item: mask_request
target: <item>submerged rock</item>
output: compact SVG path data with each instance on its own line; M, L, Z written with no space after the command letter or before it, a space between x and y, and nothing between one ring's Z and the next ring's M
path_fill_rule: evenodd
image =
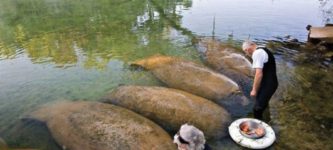
M77 150L117 150L121 149L130 150L164 149L163 150L175 149L170 136L161 128L157 125L149 120L131 111L117 106L95 102L70 102L64 101L51 105L42 107L35 111L24 119L36 119L40 121L45 122L54 138L64 149Z
M222 99L228 96L233 95L242 95L239 88L238 84L229 78L206 67L202 65L197 64L193 62L187 61L179 58L166 56L153 56L133 63L131 64L143 67L153 72L154 75L171 88L180 89L188 92L217 102Z
M182 124L189 123L195 126L204 132L205 136L209 138L219 138L226 135L226 131L230 121L230 115L225 109L210 101L204 98L199 97L183 91L163 87L141 86L121 86L114 90L102 99L104 102L111 103L129 109L142 115L154 121L167 130L174 133L176 132Z

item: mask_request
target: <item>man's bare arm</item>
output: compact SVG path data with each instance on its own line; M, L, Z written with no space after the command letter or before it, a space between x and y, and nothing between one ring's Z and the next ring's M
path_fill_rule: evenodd
M255 74L254 81L251 93L251 96L257 96L257 93L260 87L261 82L263 75L263 73L262 68L256 68L255 70Z

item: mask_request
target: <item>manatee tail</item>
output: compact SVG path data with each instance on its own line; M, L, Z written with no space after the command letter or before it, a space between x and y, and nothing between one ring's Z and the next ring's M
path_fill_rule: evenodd
M145 69L149 70L165 65L175 61L178 58L169 56L164 56L159 54L155 54L157 55L154 55L144 59L132 62L131 65L132 66L141 67Z
M46 122L53 116L67 108L68 104L74 103L72 102L63 100L61 101L55 102L53 103L45 104L41 106L37 107L37 109L31 112L26 115L25 115L20 119L25 120L37 120L42 122Z
M132 67L136 69L143 69L141 70L146 69L148 69L144 67L147 66L146 63L146 61L144 60L137 60L139 61L135 61L130 63L130 67Z
M124 87L126 87L126 85L121 85L119 86L106 94L106 95L99 99L99 102L104 103L112 104L116 105L120 105L116 102L118 102L118 99L116 95L120 90L121 92L121 88Z
M157 54L156 55L150 56L150 57L138 60L135 61L130 63L130 66L135 67L146 69L148 69L148 71L151 67L151 65L153 65L157 63L156 61L160 60L159 59L164 57L163 55Z

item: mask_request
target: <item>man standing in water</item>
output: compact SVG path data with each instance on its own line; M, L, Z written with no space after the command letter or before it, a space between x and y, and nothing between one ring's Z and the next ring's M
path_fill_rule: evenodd
M263 47L259 47L253 42L249 41L245 41L242 46L243 51L249 56L251 57L253 61L252 66L255 70L255 73L253 85L250 95L256 99L255 104L253 110L254 118L256 118L262 120L263 118L263 113L266 108L268 105L270 99L276 90L278 86L278 82L276 72L276 66L275 59L273 55L267 48Z

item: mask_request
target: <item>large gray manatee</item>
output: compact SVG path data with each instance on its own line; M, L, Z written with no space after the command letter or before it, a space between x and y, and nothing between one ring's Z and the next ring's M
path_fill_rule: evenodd
M254 73L254 70L252 69L251 62L242 54L241 54L237 52L239 51L232 47L222 43L214 39L209 38L205 38L198 40L200 50L205 54L207 63L215 69L220 71L221 70L232 72L236 72L237 74L241 74L249 77L253 77Z
M170 87L173 88L182 90L208 99L220 104L224 103L228 105L232 103L243 105L248 105L249 103L248 99L242 94L238 85L238 84L226 76L222 74L216 72L202 65L189 61L180 58L167 56L156 55L145 59L134 62L132 65L136 66L140 66L151 71L155 76ZM225 103L226 99L228 102Z
M219 138L225 136L227 128L230 122L230 115L225 109L210 101L204 98L179 90L168 88L152 86L120 86L105 96L102 100L104 102L110 103L129 109L154 121L168 131L175 133L183 123L189 123L197 127L202 130L207 138Z
M252 69L251 62L242 54L236 49L228 45L214 39L208 38L198 39L198 47L200 51L204 53L206 63L210 66L215 70L227 76L236 82L240 87L245 94L249 96L252 84L252 78L254 74L254 70Z
M51 105L42 107L28 115L25 119L36 119L40 121L45 122L55 140L65 149L76 150L144 150L151 149L158 150L162 149L167 150L176 148L172 142L171 137L160 127L151 121L131 111L114 105L95 102L87 102L79 101L75 102L64 101Z

